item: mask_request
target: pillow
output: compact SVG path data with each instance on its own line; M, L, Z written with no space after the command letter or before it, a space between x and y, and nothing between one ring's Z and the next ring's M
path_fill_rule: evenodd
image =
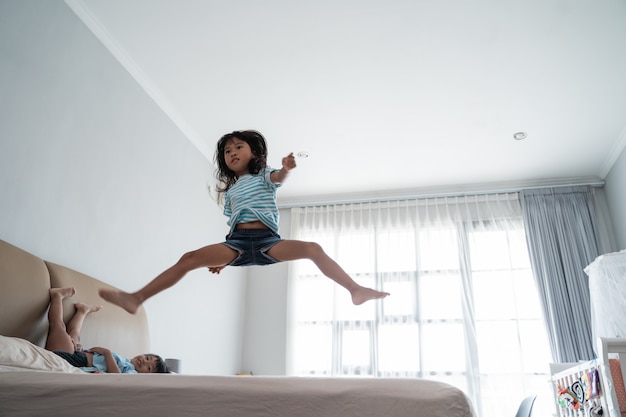
M27 370L70 373L77 373L86 374L81 370L71 365L66 361L52 352L35 345L24 339L13 337L9 337L0 335L0 371Z

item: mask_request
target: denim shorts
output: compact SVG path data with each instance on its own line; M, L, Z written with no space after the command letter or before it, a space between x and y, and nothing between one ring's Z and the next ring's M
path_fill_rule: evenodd
M276 263L280 261L268 255L267 252L276 244L282 240L278 234L270 230L264 229L240 229L232 232L226 236L226 241L222 243L240 254L233 261L227 265L234 266L268 265Z

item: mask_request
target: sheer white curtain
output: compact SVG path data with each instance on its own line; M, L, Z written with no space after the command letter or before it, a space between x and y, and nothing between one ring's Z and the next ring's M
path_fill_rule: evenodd
M419 377L443 381L462 388L472 400L478 414L484 417L514 415L521 397L547 389L547 369L550 353L538 297L529 262L518 194L508 193L297 208L292 209L292 238L317 242L360 284L390 292L391 296L384 300L353 306L347 291L322 275L310 261L297 261L290 265L290 305L288 343L288 373L296 375L395 377Z

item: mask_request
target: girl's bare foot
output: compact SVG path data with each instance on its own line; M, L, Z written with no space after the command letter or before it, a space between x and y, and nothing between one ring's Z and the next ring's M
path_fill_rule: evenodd
M90 305L82 303L75 303L74 305L77 312L82 312L86 314L92 313L101 310L102 306L98 305Z
M65 288L53 288L49 289L49 292L51 297L55 296L59 296L62 299L73 296L75 293L75 289L72 287L69 287Z
M106 289L99 289L99 295L105 300L122 308L131 314L135 314L141 303L136 297L131 294L121 291L112 290Z
M385 292L378 291L370 288L364 287L360 287L352 292L352 300L353 304L358 305L362 304L367 301L375 299L379 299L384 298L390 295L389 293Z

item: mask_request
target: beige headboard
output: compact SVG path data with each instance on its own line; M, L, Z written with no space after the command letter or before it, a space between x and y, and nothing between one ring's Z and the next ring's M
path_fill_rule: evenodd
M103 309L88 316L83 326L81 342L85 348L97 346L106 347L125 356L131 357L143 353L150 353L149 332L146 312L142 306L136 314L131 315L119 308L107 303L98 296L98 288L114 288L108 284L66 267L45 261L23 250L0 239L0 335L24 338L40 346L44 346L47 332L47 309L49 301L49 289L60 287L75 287L76 295L64 301L65 320L68 321L74 310L73 303L80 302L95 305L102 305Z

